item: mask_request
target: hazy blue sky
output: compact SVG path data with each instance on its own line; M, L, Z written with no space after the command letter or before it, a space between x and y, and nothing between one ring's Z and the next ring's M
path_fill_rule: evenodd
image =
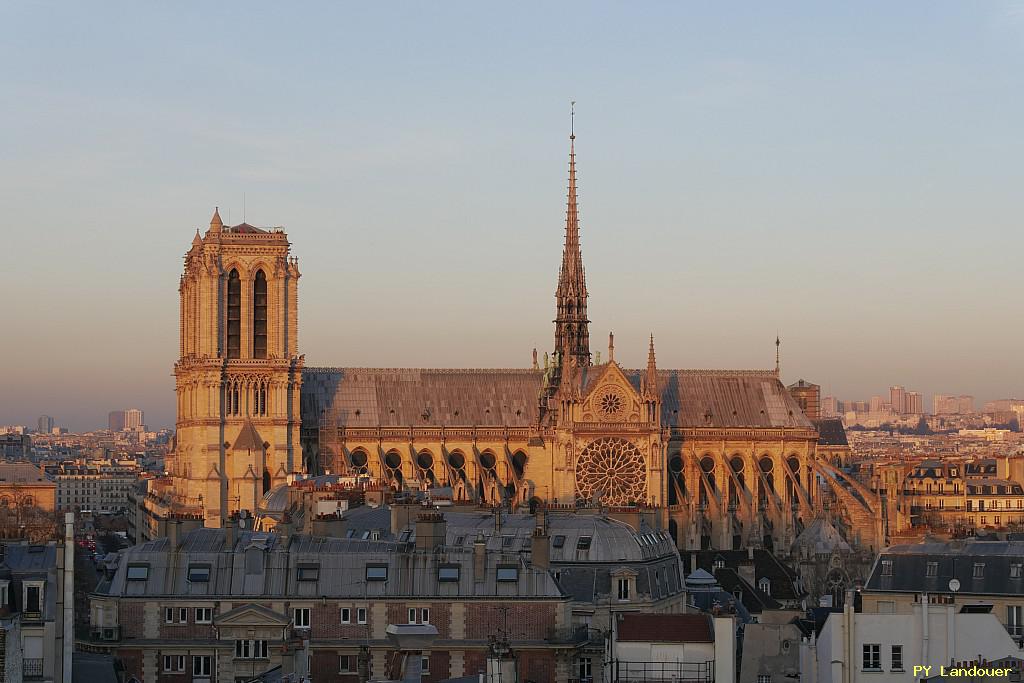
M42 412L75 429L102 425L109 409L141 406L153 426L173 424L173 364L177 351L177 284L183 252L218 204L226 221L241 222L244 192L249 223L285 226L301 264L300 343L309 364L392 366L521 366L551 345L554 290L563 232L569 99L575 99L583 250L588 273L594 351L613 328L620 362L641 365L649 332L655 332L661 366L771 368L776 331L782 335L784 381L807 378L844 398L866 398L896 382L926 392L969 392L981 400L1024 394L1021 301L1024 7L1020 2L886 2L869 3L348 3L3 3L0 7L0 192L4 323L0 341L0 424L32 422Z

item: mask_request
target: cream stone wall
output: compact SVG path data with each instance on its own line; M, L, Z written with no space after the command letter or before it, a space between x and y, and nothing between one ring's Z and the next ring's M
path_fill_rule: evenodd
M208 526L221 526L223 516L242 509L254 511L265 492L303 469L299 439L299 396L303 358L297 354L297 283L300 276L296 260L288 255L290 246L284 231L256 229L246 225L225 228L216 212L204 237L197 235L186 257L181 283L180 359L175 365L178 417L175 449L167 464L173 480L173 510L202 513ZM237 271L239 282L239 357L228 358L228 283L232 271ZM255 283L260 270L266 278L266 355L255 357Z

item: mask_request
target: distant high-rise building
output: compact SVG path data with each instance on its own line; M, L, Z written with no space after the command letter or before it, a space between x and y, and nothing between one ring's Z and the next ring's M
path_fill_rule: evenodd
M837 400L834 396L827 396L822 399L821 406L822 417L834 417L840 414L841 406L841 402Z
M46 415L42 415L38 418L37 429L39 433L49 434L53 429L55 421L53 417Z
M958 407L957 412L961 414L969 414L974 412L974 397L969 395L960 395L957 399Z
M952 414L958 413L958 402L956 397L951 395L935 394L933 397L933 413L937 415Z
M869 407L869 411L873 413L877 413L882 412L883 408L883 398L880 396L873 396L870 400Z
M904 413L908 414L917 415L923 414L923 397L921 393L914 391L906 392L905 397Z
M125 411L121 410L117 411L111 411L108 415L108 429L115 432L122 431L125 427Z
M135 408L124 410L124 415L125 429L135 429L144 425L144 414L142 410Z
M898 385L890 387L890 402L892 411L897 414L903 414L907 412L906 399L906 391L904 387Z

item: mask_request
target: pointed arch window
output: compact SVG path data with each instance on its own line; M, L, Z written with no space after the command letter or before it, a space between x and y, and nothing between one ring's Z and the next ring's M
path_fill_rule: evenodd
M232 359L240 358L240 321L241 285L240 277L237 269L232 269L228 277L227 292L227 358Z
M253 357L259 359L267 359L267 279L262 269L257 271L253 285Z

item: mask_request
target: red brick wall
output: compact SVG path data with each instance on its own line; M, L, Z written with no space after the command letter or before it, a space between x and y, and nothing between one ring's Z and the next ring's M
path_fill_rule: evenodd
M137 650L122 650L115 651L115 656L120 659L125 668L126 675L126 679L133 676L141 681L144 680L143 670L143 655L141 651Z
M367 624L357 624L357 607L346 603L330 602L325 605L314 605L311 609L311 634L314 639L324 639L335 640L345 638L345 639L360 640L365 639L368 633L372 633L373 618L371 609L367 606ZM341 607L348 607L350 611L350 624L341 624Z
M143 638L144 606L143 602L127 601L122 600L118 602L118 621L123 639Z
M503 605L496 603L466 604L466 620L465 631L467 639L485 639L489 636L507 628L509 640L543 640L547 635L549 630L555 626L555 606L551 604L535 603L507 603ZM498 607L508 607L507 613Z
M447 651L433 651L429 653L429 675L423 675L422 680L427 682L440 681L450 677L450 653Z
M523 650L515 650L515 656L517 663L519 681L526 682L544 683L555 680L555 655L553 651L537 650L533 651Z
M469 650L464 652L464 675L468 676L477 674L485 670L486 662L486 650Z
M159 637L163 640L212 640L214 636L212 624L195 624L195 610L192 606L187 608L187 622L178 622L180 610L177 606L173 608L173 616L175 620L173 623L165 623L164 607L161 605L159 616Z

